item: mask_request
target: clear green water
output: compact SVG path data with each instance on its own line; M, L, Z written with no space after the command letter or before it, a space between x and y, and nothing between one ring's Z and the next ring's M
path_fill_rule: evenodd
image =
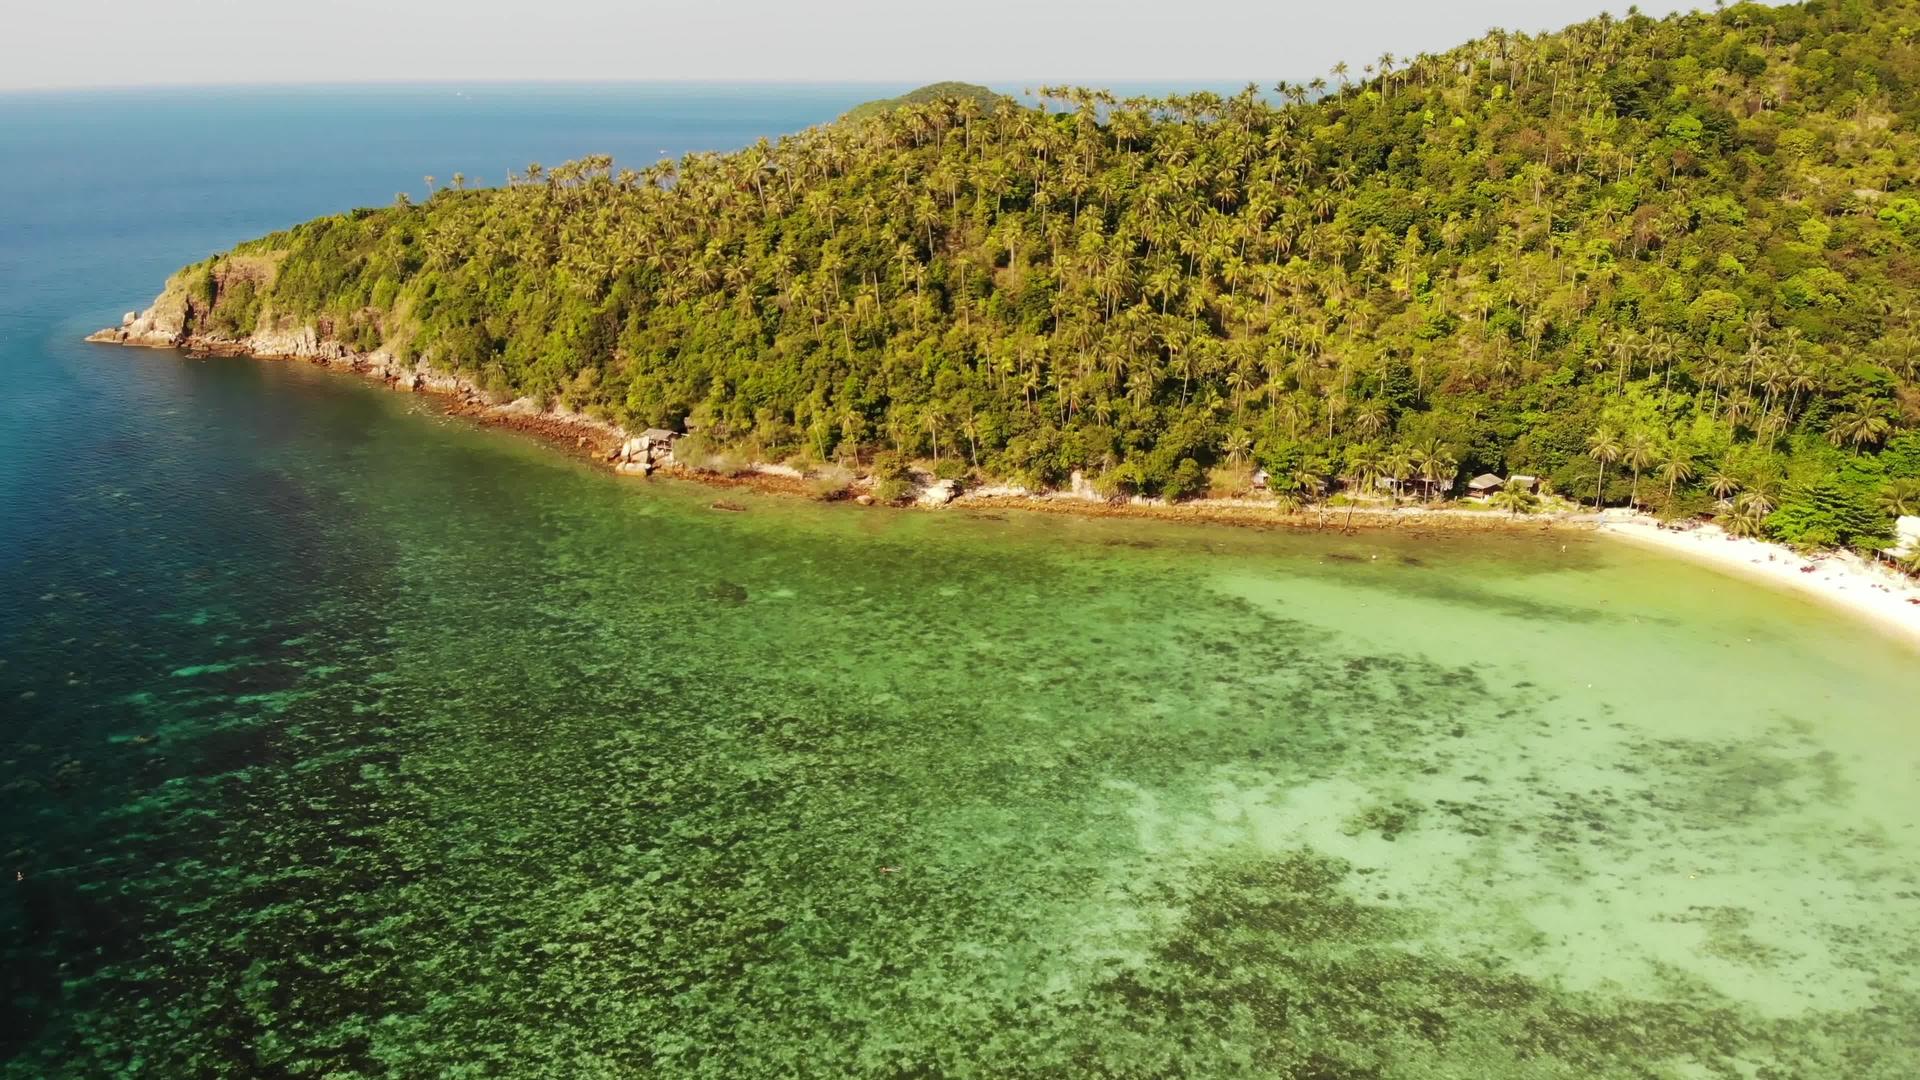
M58 513L99 523L91 543L23 542L7 576L5 801L7 1076L636 1076L1909 1077L1920 1071L1920 661L1824 608L1591 537L1357 538L1020 516L869 511L745 497L746 513L715 512L710 490L610 477L516 437L440 418L421 402L308 368L104 351L113 378L152 389L140 467L80 469Z

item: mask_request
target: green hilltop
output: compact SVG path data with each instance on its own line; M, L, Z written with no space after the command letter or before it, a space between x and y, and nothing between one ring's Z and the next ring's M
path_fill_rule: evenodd
M637 427L692 424L708 442L774 461L923 460L954 471L1056 486L1080 469L1103 491L1180 497L1239 488L1259 465L1285 504L1415 476L1444 489L1480 472L1533 474L1586 503L1635 504L1675 516L1716 515L1732 529L1805 544L1872 546L1920 493L1920 0L1825 0L1649 18L1602 16L1549 35L1496 32L1443 53L1378 60L1265 92L1125 100L1097 90L1050 90L1045 108L929 88L856 124L829 124L741 150L615 173L605 157L526 172L503 189L439 191L431 200L326 217L250 243L175 278L189 328L205 336L312 327L325 337Z
M841 117L841 122L858 121L891 112L905 105L922 105L946 101L970 100L976 102L983 112L990 112L1003 97L985 86L957 81L943 81L926 85L899 96L869 101L856 106Z

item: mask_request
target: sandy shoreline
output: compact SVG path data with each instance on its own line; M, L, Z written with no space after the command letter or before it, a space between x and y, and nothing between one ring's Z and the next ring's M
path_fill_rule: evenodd
M1755 539L1734 537L1713 524L1686 529L1663 528L1647 517L1610 514L1597 526L1601 533L1691 559L1731 573L1808 595L1877 625L1916 648L1920 648L1920 585L1888 568L1874 564L1848 551L1805 556L1783 546Z
M1254 528L1345 532L1390 530L1412 533L1597 531L1813 597L1863 618L1920 649L1920 584L1847 552L1805 556L1772 542L1732 537L1712 524L1683 529L1662 527L1650 517L1620 511L1543 513L1524 516L1489 511L1410 505L1395 507L1319 507L1282 515L1269 502L1255 498L1207 498L1172 504L1151 500L1105 501L1068 492L1033 492L1018 488L989 486L963 491L949 501L914 503L912 508L1014 509L1088 517L1130 518ZM109 330L88 338L96 342L285 361L303 360L381 381L399 390L441 398L448 413L529 434L554 447L611 469L611 453L628 435L619 426L580 415L530 409L528 403L490 404L472 387L456 379L428 379L338 347L280 349L252 347L256 342L202 341L141 337ZM808 482L779 466L757 465L731 476L668 464L659 474L722 488L746 488L770 494L814 498Z

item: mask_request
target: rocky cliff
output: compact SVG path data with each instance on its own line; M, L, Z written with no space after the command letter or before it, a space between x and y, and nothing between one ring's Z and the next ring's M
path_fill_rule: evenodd
M571 437L580 449L591 449L619 472L645 474L660 466L673 464L670 446L677 433L652 430L633 437L621 426L569 410L546 407L531 397L501 401L462 377L436 370L423 360L403 361L385 348L363 352L330 338L311 325L285 325L265 312L251 333L228 335L205 325L191 299L172 283L146 310L125 313L120 326L97 331L85 340L96 343L157 348L177 348L205 354L243 356L264 360L300 360L355 372L405 392L431 393L452 399L457 410L513 426L537 429L549 435Z

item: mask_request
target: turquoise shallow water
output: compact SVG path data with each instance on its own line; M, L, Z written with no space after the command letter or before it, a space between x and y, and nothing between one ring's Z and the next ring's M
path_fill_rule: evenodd
M658 1076L1908 1077L1920 1069L1920 663L1834 612L1690 565L1589 537L1356 538L1023 516L876 512L736 496L746 513L714 512L711 491L610 477L524 440L440 417L428 403L309 368L75 344L132 272L102 239L69 249L52 284L12 278L0 354L13 391L0 408L0 697L2 1074L11 1076Z

